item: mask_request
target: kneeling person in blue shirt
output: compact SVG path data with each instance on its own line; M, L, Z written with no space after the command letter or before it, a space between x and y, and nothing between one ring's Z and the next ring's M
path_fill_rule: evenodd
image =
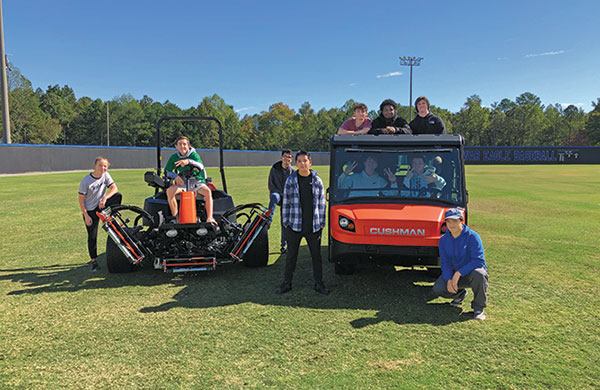
M469 287L473 290L474 296L471 306L474 310L474 320L485 320L484 309L487 305L487 299L488 277L483 246L480 236L463 223L464 215L460 209L455 208L448 210L445 214L445 221L449 230L441 237L439 244L439 250L441 262L442 275L438 278L433 287L434 295L453 299L450 305L457 306L462 304L467 292L465 288Z

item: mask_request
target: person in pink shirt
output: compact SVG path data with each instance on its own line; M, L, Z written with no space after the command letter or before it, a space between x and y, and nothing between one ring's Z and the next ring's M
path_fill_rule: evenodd
M354 117L351 118L345 121L338 130L337 135L350 134L367 134L371 127L371 120L367 116L367 106L362 103L357 103L354 107Z

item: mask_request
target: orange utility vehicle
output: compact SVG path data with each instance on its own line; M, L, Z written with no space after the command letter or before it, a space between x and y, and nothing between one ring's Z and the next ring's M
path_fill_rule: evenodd
M439 273L439 259L438 242L446 227L443 216L448 209L459 206L466 212L468 197L465 182L463 150L465 139L460 135L336 135L331 138L329 205L329 260L334 263L336 274L351 274L358 264L385 264L426 267L433 274Z

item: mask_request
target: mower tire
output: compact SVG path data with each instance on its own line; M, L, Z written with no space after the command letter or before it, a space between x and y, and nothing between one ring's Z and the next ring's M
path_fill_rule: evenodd
M267 228L263 228L250 247L246 252L243 258L243 263L246 267L250 267L254 268L259 267L263 267L267 266L268 262L269 253L268 232Z
M111 273L127 273L135 271L135 266L132 264L130 262L110 236L108 236L106 246L106 260L108 271Z

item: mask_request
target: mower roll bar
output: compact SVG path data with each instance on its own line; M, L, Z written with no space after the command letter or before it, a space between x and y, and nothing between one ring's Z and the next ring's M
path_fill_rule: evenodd
M227 188L223 164L223 128L221 123L216 117L163 117L157 121L156 128L157 158L157 174L160 176L162 172L161 163L161 136L160 127L163 122L172 121L193 121L198 122L207 120L216 122L219 128L219 166L223 187L223 191L227 194Z

